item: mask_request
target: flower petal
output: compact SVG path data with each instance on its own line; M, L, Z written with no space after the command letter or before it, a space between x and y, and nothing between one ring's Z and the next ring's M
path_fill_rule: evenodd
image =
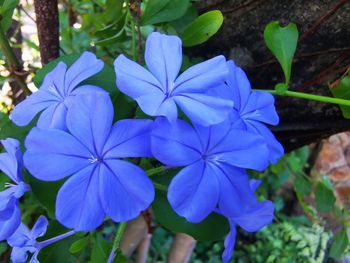
M61 224L76 231L90 231L95 229L102 223L105 216L99 197L100 170L99 165L90 165L68 179L59 190L56 201L56 217Z
M97 92L107 92L101 88L97 86L91 85L82 85L75 89L70 93L70 96L83 95L88 95L92 93L95 94Z
M4 221L9 219L13 214L15 207L17 203L17 199L13 197L15 189L15 187L10 187L0 192L0 221Z
M127 221L135 218L150 205L154 198L154 188L151 181L143 170L137 166L125 161L119 160L108 160L101 165L100 176L101 176L99 188L99 192L102 205L105 212L110 218L117 222Z
M107 92L98 92L93 94L69 97L68 103L67 126L72 135L88 147L91 153L101 155L103 147L109 135L112 125L114 112L112 102Z
M19 141L15 139L9 138L8 138L4 140L1 140L1 145L2 144L6 151L5 153L1 153L0 156L0 170L1 170L7 175L15 182L18 184L22 179L22 175L23 159Z
M42 236L46 233L48 224L48 220L45 218L47 217L40 215L33 227L31 231L31 235L32 239L35 239Z
M215 166L207 165L202 161L198 161L182 169L171 181L168 192L168 198L169 202L176 213L186 218L189 222L198 223L207 217L215 208L219 199L219 183L215 175L216 171Z
M261 136L245 131L232 129L222 141L215 147L210 151L210 155L214 156L218 161L242 168L248 168L257 170L261 170L265 169L268 165L268 156L269 152L265 142Z
M117 122L112 128L111 132L107 141L104 147L103 152L104 159L113 158L141 157L152 157L151 148L151 137L150 135L152 127L153 122L152 120L132 119L125 119Z
M269 158L270 162L274 164L277 163L278 159L284 154L284 150L283 146L279 143L273 134L270 129L263 124L259 122L255 121L246 121L248 131L256 133L260 135L264 138L266 143L269 150Z
M176 79L175 83L175 87L173 91L173 95L178 95L184 93L201 93L211 88L224 84L225 79L228 73L228 69L226 64L226 60L224 56L217 56L213 58L193 66L188 69L184 72Z
M259 203L253 207L246 211L246 213L240 216L231 218L229 219L233 221L248 232L254 232L259 230L272 222L274 215L274 204L270 201L266 200Z
M240 68L236 66L234 62L231 60L227 62L227 67L228 65L229 72L227 76L226 81L231 90L232 94L230 97L230 100L233 96L234 105L234 108L238 110L239 111L244 108L251 94L251 86L249 81L244 71Z
M55 67L54 69L47 74L46 75L41 86L40 86L39 90L44 91L49 93L53 96L60 100L64 98L65 96L65 90L64 83L67 66L63 61L60 61Z
M251 94L247 103L240 113L243 119L248 119L262 122L273 125L277 125L279 121L279 118L275 109L274 102L274 98L271 94L264 92L256 91Z
M230 231L228 235L226 236L224 244L225 248L223 253L222 255L222 259L223 263L226 263L230 261L232 257L233 252L236 240L236 227L234 223L230 222Z
M65 130L67 129L66 124L67 107L66 107L64 103L53 103L53 104L43 111L39 118L37 123L37 127L45 129L51 128L56 129Z
M18 104L12 111L10 115L10 119L18 126L26 126L39 112L48 107L60 101L60 99L48 92L40 90L37 91Z
M30 238L30 231L27 226L22 223L21 223L16 230L7 240L8 244L13 247L20 247L29 246L31 241Z
M96 58L94 54L86 51L70 66L66 73L65 78L65 92L66 96L80 83L86 79L94 75L103 69L104 64L102 60Z
M91 155L87 148L71 135L63 131L51 129L52 130L46 130L38 128L33 128L26 138L25 145L27 149L24 155L24 162L26 167L32 175L41 180L48 181L53 181L61 179L66 176L70 175L86 166L90 164L89 159Z
M182 46L181 39L176 36L170 36L158 33L159 32L152 32L148 37L146 41L145 54L145 59L147 66L150 71L158 80L162 85L162 89L164 93L171 92L175 80L180 70L182 62Z
M151 143L152 151L153 155L160 161L165 164L171 166L182 166L190 164L200 159L202 154L201 149L201 144L197 135L194 130L189 124L182 120L178 120L173 124L169 123L165 118L157 118L154 123L151 139Z
M20 210L18 203L17 203L13 212L12 216L8 219L4 221L0 221L0 241L6 240L8 238L14 233L19 226L21 221Z
M14 263L20 263L27 262L28 256L28 252L27 248L23 247L13 247L11 254L11 262Z

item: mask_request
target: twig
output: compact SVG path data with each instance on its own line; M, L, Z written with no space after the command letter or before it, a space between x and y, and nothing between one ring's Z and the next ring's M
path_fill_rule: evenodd
M304 32L299 39L298 44L302 43L306 37L316 30L320 25L328 19L342 6L348 2L348 0L340 0L335 6L324 15L318 19L315 23Z
M177 233L173 242L168 258L167 263L185 263L189 262L191 255L196 244L196 240L195 240L190 236L186 234L182 233Z
M222 10L223 15L224 14L237 12L238 10L248 7L252 4L256 2L258 2L261 0L252 0L250 1L249 1L236 7L230 9L224 10ZM254 5L253 7L255 7Z
M145 263L147 262L148 254L151 242L152 234L148 233L141 242L139 246L138 245L137 254L136 263Z
M6 58L8 65L8 69L10 73L16 80L21 88L27 95L31 95L31 92L27 86L23 76L15 73L18 72L22 71L22 67L13 50L11 47L9 42L2 28L1 23L0 25L0 48L4 54Z

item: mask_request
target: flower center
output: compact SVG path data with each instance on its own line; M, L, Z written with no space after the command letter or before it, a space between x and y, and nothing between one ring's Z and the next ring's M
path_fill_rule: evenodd
M92 154L88 160L91 164L95 163L99 163L102 162L102 158L98 157L96 157L93 155Z

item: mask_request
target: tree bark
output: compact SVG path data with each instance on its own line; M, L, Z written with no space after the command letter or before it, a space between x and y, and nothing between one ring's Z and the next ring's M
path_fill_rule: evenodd
M208 58L216 55L223 54L232 59L245 70L252 84L252 88L259 89L273 89L275 84L284 80L282 71L278 63L264 43L263 32L266 25L271 21L280 21L283 26L291 22L295 22L299 30L300 37L292 69L291 90L322 95L331 96L329 85L339 79L350 66L350 0L283 0L279 1L269 0L232 0L228 1L216 0L205 0L195 2L201 13L211 10L220 9L224 15L224 24L217 34L204 44L186 50L190 57L199 56ZM343 118L338 106L317 102L285 97L276 97L276 105L280 118L280 124L272 129L287 151L290 151L301 146L321 139L350 128L350 121Z
M58 4L58 0L34 0L34 5L35 9L36 19L38 34L41 59L42 64L46 64L55 58L59 57L59 27Z

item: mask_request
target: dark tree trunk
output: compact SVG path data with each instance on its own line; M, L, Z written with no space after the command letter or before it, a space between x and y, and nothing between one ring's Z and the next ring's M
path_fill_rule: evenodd
M292 71L291 90L317 94L331 96L328 84L338 80L350 66L350 0L283 0L279 1L271 0L215 0L213 1L200 1L196 3L202 12L215 9L221 10L225 18L223 26L216 35L203 45L185 51L192 56L197 55L207 57L223 54L235 60L247 73L254 89L272 89L276 83L283 82L283 74L277 62L264 44L263 33L266 24L272 21L279 21L285 25L292 21L297 24L300 36ZM298 147L327 137L332 134L350 129L350 120L343 119L338 106L292 98L276 97L276 104L281 120L279 125L273 129L275 133L288 152Z
M36 17L36 21L38 32L41 60L43 64L46 64L59 56L59 25L58 8L58 4L57 0L34 0L35 11Z

